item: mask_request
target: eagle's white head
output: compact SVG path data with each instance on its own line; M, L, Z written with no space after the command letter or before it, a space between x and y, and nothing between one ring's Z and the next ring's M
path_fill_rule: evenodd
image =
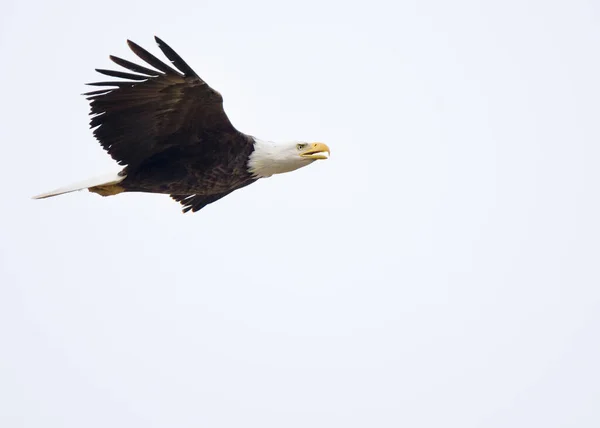
M264 178L273 175L292 171L308 165L317 160L329 158L330 150L326 144L322 143L311 143L296 141L281 143L266 141L255 138L254 150L250 156L248 162L248 169L256 178Z

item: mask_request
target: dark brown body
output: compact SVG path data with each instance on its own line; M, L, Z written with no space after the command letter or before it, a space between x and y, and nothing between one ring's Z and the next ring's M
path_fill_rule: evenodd
M176 146L154 155L137 165L126 167L123 172L127 177L119 184L127 191L188 195L192 194L201 195L211 195L230 191L255 181L248 171L247 166L248 159L253 150L252 143L241 144L232 142L228 143L221 140L216 142L206 141L193 147L185 146ZM241 138L242 134L237 134L235 138ZM223 150L223 147L230 147L230 150Z

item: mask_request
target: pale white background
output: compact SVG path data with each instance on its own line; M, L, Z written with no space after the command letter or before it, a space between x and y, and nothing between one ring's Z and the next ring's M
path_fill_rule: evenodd
M0 133L2 198L0 220L0 427L511 427L600 427L600 230L599 223L600 5L594 1L326 1L176 1L20 2L3 0L0 18ZM172 45L198 73L225 96L226 110L238 129L266 139L324 141L332 148L332 160L252 185L191 216L166 196L134 194L103 198L84 192L42 201L30 201L29 196L117 168L88 131L84 83L99 78L92 69L109 66L109 53L133 59L124 42L129 37L156 53L154 33Z

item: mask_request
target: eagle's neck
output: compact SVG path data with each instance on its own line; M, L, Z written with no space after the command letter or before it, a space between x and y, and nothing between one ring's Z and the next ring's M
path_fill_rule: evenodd
M251 154L248 160L248 170L255 178L265 178L273 175L293 171L312 162L303 159L298 156L294 150L295 144L291 143L279 143L263 140L254 137L254 150Z

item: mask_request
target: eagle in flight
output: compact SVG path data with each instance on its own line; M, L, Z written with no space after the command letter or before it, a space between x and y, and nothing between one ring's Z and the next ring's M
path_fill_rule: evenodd
M112 62L130 71L96 69L99 73L122 80L106 81L89 84L103 88L85 94L91 105L91 127L96 138L107 152L124 168L118 173L92 179L36 196L36 200L84 189L105 196L128 192L143 192L167 194L183 205L183 212L195 212L227 195L260 179L281 173L289 172L329 157L330 149L325 143L296 141L279 143L259 139L236 130L224 112L222 96L197 75L177 53L159 38L155 37L157 44L173 66L168 65L135 43L128 41L130 49L149 66L144 66L110 55Z

